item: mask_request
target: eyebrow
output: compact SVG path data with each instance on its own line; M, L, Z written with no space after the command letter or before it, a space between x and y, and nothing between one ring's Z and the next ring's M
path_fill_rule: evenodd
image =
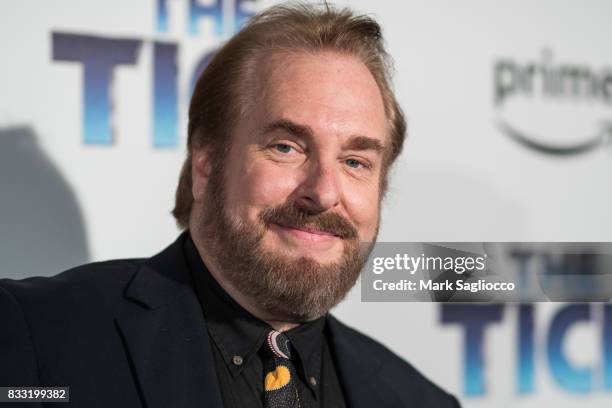
M285 119L281 119L270 124L265 127L263 134L267 133L272 132L276 130L283 130L295 136L303 138L312 138L313 134L312 130L309 126L297 124Z
M283 130L297 137L312 139L314 131L309 126L298 124L286 119L282 119L271 123L264 128L264 134L278 130ZM350 138L342 147L346 150L352 150L359 151L372 150L378 153L381 153L385 151L385 146L377 139L361 135L357 135Z
M385 148L382 143L378 140L370 137L362 136L355 136L348 141L343 147L344 149L349 150L361 151L368 150L372 150L378 153L384 152Z

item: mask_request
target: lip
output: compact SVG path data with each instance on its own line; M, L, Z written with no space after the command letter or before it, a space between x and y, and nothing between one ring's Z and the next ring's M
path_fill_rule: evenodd
M313 228L301 227L289 227L278 224L272 224L279 229L284 233L291 236L296 239L305 241L314 242L326 242L341 238L336 235L325 231L319 230Z

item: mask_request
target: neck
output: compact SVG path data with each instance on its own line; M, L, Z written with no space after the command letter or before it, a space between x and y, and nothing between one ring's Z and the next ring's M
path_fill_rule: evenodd
M258 303L238 290L230 281L226 279L223 273L214 261L214 256L206 249L210 246L200 241L201 240L193 234L191 236L200 257L207 268L213 277L231 298L248 312L257 318L265 322L275 330L282 332L289 330L300 325L299 323L291 322L279 316L274 316L259 306Z

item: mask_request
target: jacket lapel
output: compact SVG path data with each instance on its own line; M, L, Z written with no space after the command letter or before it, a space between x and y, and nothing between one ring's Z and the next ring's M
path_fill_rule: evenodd
M121 304L116 314L116 321L129 357L131 368L134 372L141 395L148 408L177 407L222 407L222 403L215 366L205 320L191 281L182 250L183 236L161 253L147 261L134 276L125 293L126 301Z
M366 408L399 407L403 405L397 398L393 390L389 389L380 375L384 369L383 364L372 352L372 348L364 344L364 339L353 330L344 325L332 316L328 315L328 332L330 344L334 358L339 379L343 387L345 401L349 408Z

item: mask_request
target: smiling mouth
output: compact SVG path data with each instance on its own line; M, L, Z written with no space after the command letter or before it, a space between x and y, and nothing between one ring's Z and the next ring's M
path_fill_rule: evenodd
M325 241L336 238L341 238L340 236L331 232L326 231L318 229L311 227L302 227L286 226L279 224L273 224L284 232L288 233L296 238L303 239L316 242L321 241Z

